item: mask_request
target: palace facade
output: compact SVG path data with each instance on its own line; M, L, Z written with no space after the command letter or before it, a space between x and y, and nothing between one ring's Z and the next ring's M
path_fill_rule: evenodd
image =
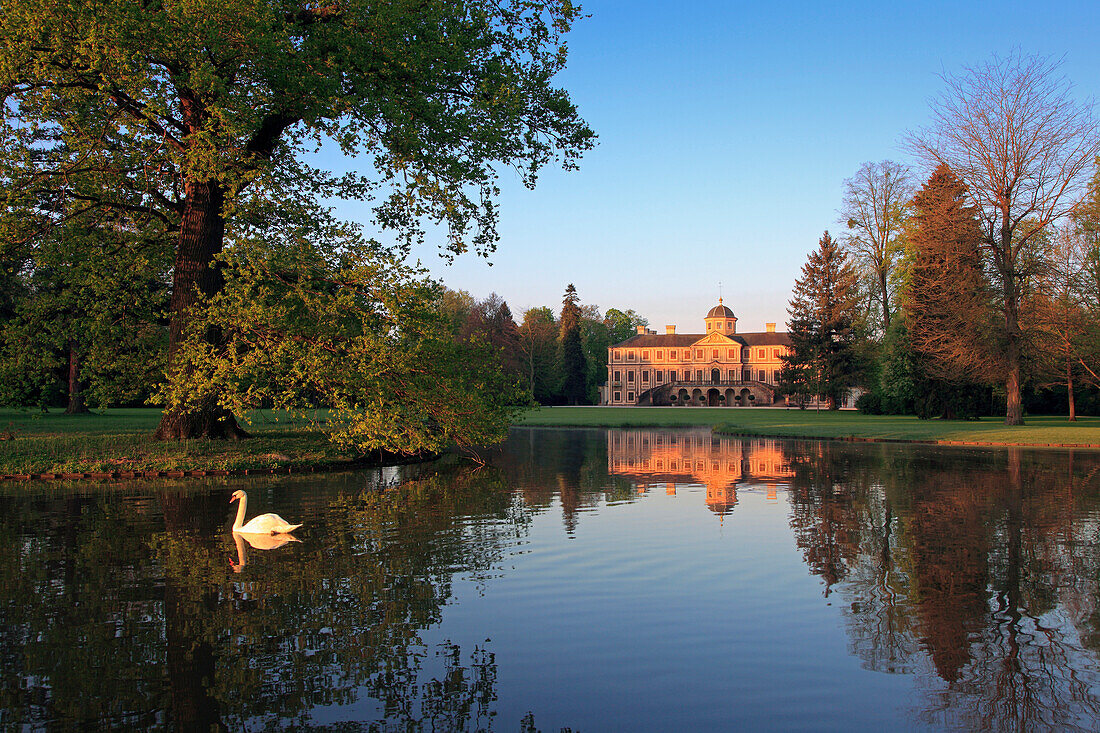
M601 404L616 406L648 405L699 406L737 406L770 405L775 403L782 355L788 353L791 343L787 333L776 332L774 323L767 323L763 333L736 333L737 317L720 300L705 316L705 334L676 334L676 326L668 325L664 335L640 326L637 334L608 348L608 382L601 389Z

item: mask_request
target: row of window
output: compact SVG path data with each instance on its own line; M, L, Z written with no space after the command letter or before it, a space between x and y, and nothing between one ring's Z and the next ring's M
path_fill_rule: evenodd
M639 351L632 349L628 350L614 349L612 357L613 361L620 362L624 360L629 361L639 360ZM755 358L762 360L770 358L780 359L781 348L772 348L758 347L755 350ZM668 360L692 360L692 349L669 349L667 352ZM738 348L726 348L726 360L738 360ZM705 360L708 349L702 348L695 348L694 352L696 360ZM722 348L709 348L710 359L721 359ZM663 348L654 350L655 361L665 361L666 352ZM649 361L651 352L647 350L640 350L640 361ZM745 349L745 357L749 358L753 350Z
M757 372L747 368L743 370L735 369L727 369L727 381L738 381L738 373L743 371L743 379L750 380L754 378L753 374L758 374L759 381L770 382L770 375L768 370L761 369ZM664 384L665 370L654 370L654 384ZM668 370L667 374L669 383L679 381L681 372L674 370ZM700 382L707 381L706 370L695 370L695 381ZM618 370L612 370L612 383L622 383L622 372ZM626 382L631 383L635 382L636 370L626 370ZM641 382L650 383L650 370L641 370ZM691 370L684 370L682 374L684 381L692 381L692 376ZM709 381L717 381L713 372L718 370L712 370Z

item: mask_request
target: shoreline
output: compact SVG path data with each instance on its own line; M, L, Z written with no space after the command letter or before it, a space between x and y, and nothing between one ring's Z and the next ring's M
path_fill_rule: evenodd
M920 420L914 416L888 416L866 415L853 411L803 411L783 408L661 407L586 407L543 407L527 413L516 423L516 427L601 428L641 429L648 428L705 428L716 434L744 437L765 437L802 440L837 440L849 442L887 443L974 447L1015 447L1100 450L1100 417L1082 416L1072 423L1063 416L1028 415L1023 426L1006 426L1000 416L968 421Z
M379 460L355 460L308 464L292 464L283 466L227 469L191 469L119 471L10 473L0 473L0 482L61 481L102 481L227 477L285 475L315 473L330 473L349 470L381 468L392 466L428 463L439 460L444 454L423 455Z
M726 431L717 426L711 429L713 433L735 437L774 438L788 440L830 440L846 442L908 444L954 447L1059 448L1100 450L1100 443L1017 443L984 441L942 440L869 436L820 436L801 434L783 434L759 432Z
M159 409L114 409L90 417L38 416L12 410L0 410L0 425L7 421L8 430L0 430L0 482L57 481L107 481L256 476L331 472L432 461L440 456L403 456L373 452L359 457L337 448L311 427L271 412L252 414L253 437L240 443L211 441L153 442L146 436L159 418ZM850 411L804 411L776 408L614 408L595 406L537 408L521 416L511 426L516 428L637 429L686 428L705 429L715 434L744 437L877 443L905 443L951 447L1022 447L1036 449L1100 450L1100 417L1084 417L1071 424L1062 416L1028 416L1025 426L1005 426L998 417L972 421L922 421L906 416L869 416Z

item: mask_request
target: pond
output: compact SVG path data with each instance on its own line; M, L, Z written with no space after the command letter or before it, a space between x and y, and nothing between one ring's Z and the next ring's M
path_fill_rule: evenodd
M154 483L0 485L0 729L104 728L402 730L1003 730L1096 730L1100 725L1100 453L1068 450L982 449L714 437L700 430L514 430L506 445L485 455L486 466L435 465L319 475ZM305 526L286 544L234 541L229 496L237 488L249 492L249 514L272 511Z

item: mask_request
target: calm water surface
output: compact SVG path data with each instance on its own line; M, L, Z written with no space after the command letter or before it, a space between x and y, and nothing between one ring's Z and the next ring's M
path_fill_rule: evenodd
M481 471L441 466L315 476L114 486L0 485L0 728L20 730L88 727L379 730L943 730L1097 730L1100 726L1100 455L1094 452L936 449L928 447L717 438L696 430L518 430ZM272 511L305 524L296 541L264 550L233 539L229 494L248 490L250 514Z

